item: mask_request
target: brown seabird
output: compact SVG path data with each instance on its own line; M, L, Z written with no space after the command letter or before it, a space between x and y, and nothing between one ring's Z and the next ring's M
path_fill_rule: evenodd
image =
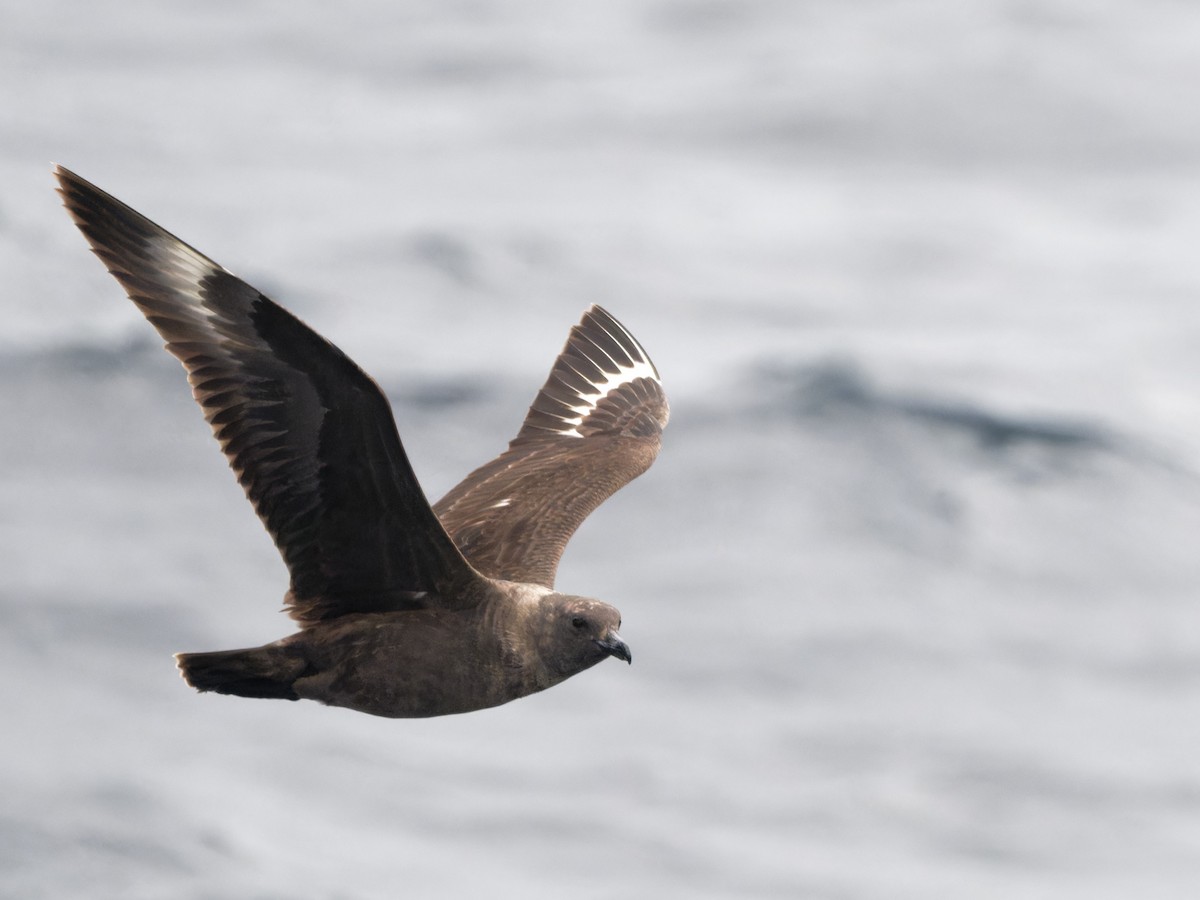
M259 648L176 655L184 679L197 690L260 698L309 699L387 717L428 717L491 707L545 689L611 656L630 662L630 649L619 635L620 613L605 602L554 591L555 570L568 540L590 511L653 464L669 409L657 371L643 348L614 317L593 305L573 329L516 437L503 454L475 470L431 508L402 447L388 401L376 383L337 348L269 298L134 210L62 167L55 170L67 210L100 258L184 366L195 397L250 501L274 540L291 575L285 606L302 630Z

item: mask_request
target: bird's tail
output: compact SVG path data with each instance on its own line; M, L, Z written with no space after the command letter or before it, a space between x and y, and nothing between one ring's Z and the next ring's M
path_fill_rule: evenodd
M239 650L176 654L175 659L185 681L199 691L259 698L299 700L292 684L309 668L302 652L296 648L271 644L262 647Z

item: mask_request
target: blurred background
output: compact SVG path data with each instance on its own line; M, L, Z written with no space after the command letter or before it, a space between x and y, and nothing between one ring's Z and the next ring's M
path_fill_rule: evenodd
M1055 898L1192 897L1200 877L1200 180L1200 6L1176 0L1032 0L475 2L23 3L0 1L0 718L0 896L6 897ZM603 665L546 693L479 714L428 721L389 721L324 707L193 695L177 678L171 653L261 644L291 631L279 610L287 574L192 404L181 369L87 249L52 192L51 162L75 169L275 297L343 348L386 387L415 468L433 498L506 445L573 323L589 303L603 303L649 348L669 389L674 415L656 468L599 510L567 550L558 585L618 604L636 665Z

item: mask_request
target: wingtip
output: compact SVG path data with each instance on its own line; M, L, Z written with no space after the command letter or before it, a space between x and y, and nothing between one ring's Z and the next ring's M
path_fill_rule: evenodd
M189 675L187 658L190 654L183 652L178 652L172 655L178 672L182 680L190 687L195 687Z
M57 182L56 191L65 201L67 184L74 177L72 172L61 165L57 163L52 163L52 173Z
M75 220L77 224L81 224L80 211L82 200L89 192L102 193L94 186L71 170L60 164L54 163L52 172L57 182L56 192L60 195L64 206Z
M596 303L592 303L585 311L581 320L581 324L591 318L604 318L616 321L614 316L604 307Z
M598 304L592 304L580 324L581 328L590 321L618 342L622 349L632 360L645 363L653 374L653 379L661 381L660 375L649 354L628 328L610 312Z
M52 163L52 173L60 185L60 190L70 182L78 182L82 180L74 172L62 165L57 163Z
M82 230L94 252L98 252L87 229L89 216L84 211L93 195L105 196L95 186L60 164L54 164L53 174L57 182L55 190L59 195L61 203L76 226Z
M118 207L129 208L125 204L68 168L60 164L54 164L52 172L58 183L58 191L68 202L69 209L74 205L68 201L75 199L80 204L91 201L100 200Z

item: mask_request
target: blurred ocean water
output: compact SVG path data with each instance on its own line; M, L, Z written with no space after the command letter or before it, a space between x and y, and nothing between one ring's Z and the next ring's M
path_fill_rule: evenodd
M5 274L0 364L0 897L440 897L1191 898L1200 879L1200 255L1199 10L1178 2L666 2L77 4L0 4L0 266ZM559 584L618 604L637 664L601 666L548 692L493 711L432 721L381 721L319 706L194 696L177 679L170 653L256 644L284 635L284 569L216 449L175 363L87 250L52 193L52 160L95 181L291 308L354 357L388 389L413 464L434 498L504 446L581 309L602 302L648 346L671 393L673 420L657 466L594 514L567 551Z

